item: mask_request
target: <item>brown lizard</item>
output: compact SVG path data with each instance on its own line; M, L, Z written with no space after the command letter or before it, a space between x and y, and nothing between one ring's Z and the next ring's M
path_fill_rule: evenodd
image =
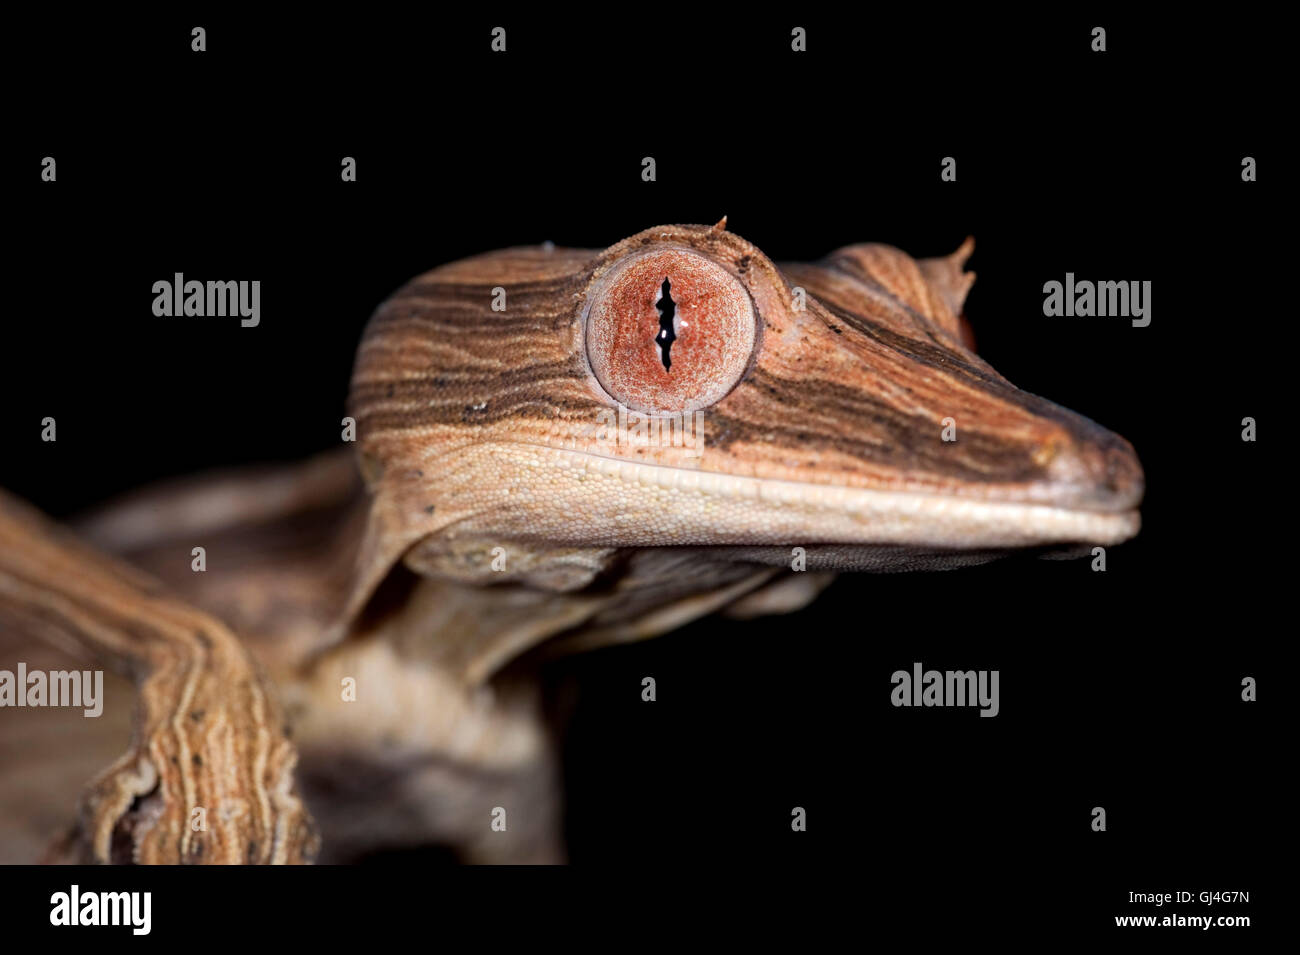
M554 742L539 709L536 663L557 654L653 636L715 611L743 615L790 611L810 601L837 571L935 570L984 562L1017 549L1085 549L1118 543L1136 534L1144 476L1129 443L1085 418L1014 387L974 353L961 308L974 276L963 271L972 241L947 258L916 260L886 245L851 245L814 264L775 264L723 223L652 228L604 250L515 247L442 266L411 281L377 309L358 349L349 404L357 444L294 469L241 472L151 490L80 523L76 538L14 499L0 496L0 620L6 632L73 640L126 669L139 691L130 749L89 786L62 856L103 861L270 862L311 860L324 833L325 858L343 859L377 845L447 843L471 860L547 861L561 858ZM192 546L223 557L204 573L191 572ZM206 829L191 825L196 806L208 811ZM499 809L509 814L504 831L491 825Z

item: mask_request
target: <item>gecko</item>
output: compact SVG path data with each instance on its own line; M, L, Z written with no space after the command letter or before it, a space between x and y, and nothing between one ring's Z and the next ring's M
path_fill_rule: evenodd
M344 420L355 441L298 465L226 471L144 489L64 527L0 491L0 633L73 647L129 678L134 694L129 746L83 789L74 818L50 846L49 860L151 863L289 863L349 860L377 847L443 844L469 862L562 862L557 736L542 707L538 667L562 655L653 637L714 612L742 618L799 610L840 573L950 570L1020 552L1081 554L1137 535L1145 479L1132 445L1089 419L1013 386L977 355L965 312L972 239L949 256L918 260L887 244L851 244L814 263L776 263L723 222L653 227L602 250L517 246L443 265L410 281L376 309L358 346ZM194 545L209 555L205 573L190 567Z

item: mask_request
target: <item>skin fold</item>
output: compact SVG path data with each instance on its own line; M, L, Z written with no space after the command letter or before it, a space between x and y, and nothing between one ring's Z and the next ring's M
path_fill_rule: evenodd
M556 730L537 683L538 664L563 654L654 636L716 611L743 618L802 608L839 572L938 570L985 562L1014 551L1076 552L1119 543L1137 534L1144 476L1131 445L1090 420L1014 387L975 354L961 308L974 275L963 270L972 242L948 257L918 261L887 245L850 245L815 263L775 264L722 224L652 227L604 250L516 247L448 264L415 278L377 308L357 352L348 407L356 442L292 468L246 469L148 489L64 529L0 491L0 612L6 660L99 661L119 673L103 732L66 723L68 760L31 761L43 785L63 793L93 754L106 769L86 787L48 858L151 862L341 862L378 849L439 843L467 861L561 862ZM30 784L0 790L0 803L24 822L0 834L0 848L13 854L35 846ZM50 724L50 710L4 711L3 752L21 753L16 738ZM190 570L194 545L223 556L202 574ZM491 829L494 808L508 812L507 831ZM207 809L207 829L190 826L195 806Z

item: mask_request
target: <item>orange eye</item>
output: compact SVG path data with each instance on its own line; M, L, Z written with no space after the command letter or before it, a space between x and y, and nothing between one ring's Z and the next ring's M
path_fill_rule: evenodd
M606 392L629 408L646 413L691 411L716 403L737 384L747 367L755 346L756 320L748 292L734 276L703 255L677 247L634 254L614 267L593 291L586 322L586 348L593 372Z

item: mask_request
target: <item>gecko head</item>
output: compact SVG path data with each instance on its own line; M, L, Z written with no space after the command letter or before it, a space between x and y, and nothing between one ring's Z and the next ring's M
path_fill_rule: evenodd
M441 267L409 283L378 310L361 345L351 393L364 470L375 497L368 545L377 567L401 558L423 573L490 581L496 553L509 578L560 589L584 586L618 553L659 548L718 548L788 566L793 546L828 568L932 566L1010 550L1116 544L1136 534L1144 476L1127 441L1075 412L1016 388L973 352L961 310L973 275L962 270L972 242L945 258L918 261L889 246L855 244L814 263L779 265L724 226L650 228L601 252L543 247L509 249Z

